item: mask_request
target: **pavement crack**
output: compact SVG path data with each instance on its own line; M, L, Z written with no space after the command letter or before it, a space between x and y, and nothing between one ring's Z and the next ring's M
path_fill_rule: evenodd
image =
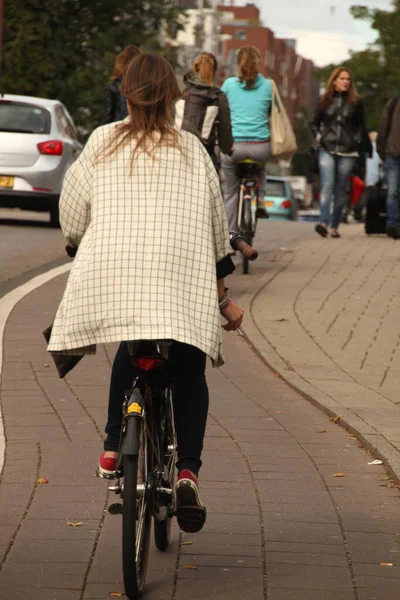
M99 435L102 441L104 440L104 437L97 423L83 403L80 399L79 396L67 379L65 379L65 383L68 388L79 404L89 419L92 423L96 431Z
M176 600L176 598L178 583L180 566L182 551L182 543L183 539L182 532L179 530L178 548L176 558L174 575L173 588L172 593L171 600Z
M56 415L65 434L69 442L73 442L68 432L67 428L65 424L53 403L50 398L50 397L44 388L38 377L36 372L31 362L29 362L29 366L30 365L34 375L35 380L38 386L39 386L43 393L53 410L55 415Z
M0 570L1 570L13 546L17 536L26 518L33 501L35 495L36 489L36 482L39 478L42 464L42 455L40 443L37 443L38 459L37 469L36 474L35 482L32 489L31 494L25 509L21 520L17 526L15 531L3 556L2 560L0 564Z
M95 555L97 548L101 532L107 512L107 507L109 499L109 491L107 491L105 500L103 512L97 529L95 539L93 545L93 550L90 557L85 573L80 596L80 600L83 600L90 571Z

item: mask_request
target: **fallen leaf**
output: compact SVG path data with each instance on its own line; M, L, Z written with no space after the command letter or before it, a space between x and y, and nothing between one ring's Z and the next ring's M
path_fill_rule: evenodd
M341 417L344 415L341 414L339 415L337 415L333 417L330 417L329 420L335 423L339 422Z
M276 322L285 322L289 321L289 320L285 318L280 318L282 319L277 319Z
M46 363L45 362L44 367L48 368L49 366L50 365Z
M391 567L394 565L391 563L380 563L380 566Z
M354 436L349 436L349 439L356 441L359 441L357 440L359 439Z
M345 477L345 473L336 473L332 476L337 477Z
M47 484L50 482L45 478L39 478L36 480L36 484L38 485Z
M318 429L317 428L316 433L326 433L326 430L324 429Z
M110 592L109 596L112 597L121 597L125 596L125 594L121 592Z
M185 541L181 544L184 545L191 545L194 543L191 541Z
M281 378L281 375L279 373L275 373L274 376L274 377L279 378Z
M274 411L276 414L282 414L285 412L283 411L278 410Z
M381 460L377 459L373 461L368 463L368 465L381 465L384 463Z
M85 522L67 522L67 525L72 527L76 527L86 524Z
M199 570L199 567L191 565L186 565L182 568L186 569L193 570Z
M378 484L378 487L389 487L389 484L387 483L385 484Z

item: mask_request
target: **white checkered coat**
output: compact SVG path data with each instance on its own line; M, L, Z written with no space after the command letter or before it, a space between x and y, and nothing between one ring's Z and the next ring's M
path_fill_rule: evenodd
M96 129L78 160L72 165L65 178L60 201L60 219L63 232L69 243L79 246L61 303L56 315L48 351L72 354L89 354L95 351L95 344L140 339L172 339L195 346L210 356L214 364L221 364L221 327L216 282L216 262L226 256L230 249L227 222L220 191L219 180L211 160L200 141L190 133L182 132L182 151L171 147L159 149L155 163L144 152L136 156L132 175L130 171L131 145L125 146L104 161L97 160L98 153L110 146L110 134L116 123Z

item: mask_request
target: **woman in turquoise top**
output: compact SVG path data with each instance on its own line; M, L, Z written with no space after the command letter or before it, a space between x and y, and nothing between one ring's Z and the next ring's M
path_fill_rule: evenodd
M230 108L234 146L233 152L230 156L221 154L221 163L224 174L224 201L230 230L237 230L237 209L240 180L236 173L236 163L242 160L250 158L262 164L258 171L259 182L258 205L257 217L267 217L264 202L264 195L266 183L266 175L265 166L270 154L270 133L269 118L272 96L272 85L270 80L263 77L260 72L261 55L258 49L252 46L245 46L238 51L237 58L238 76L229 78L224 83L221 89L226 94Z

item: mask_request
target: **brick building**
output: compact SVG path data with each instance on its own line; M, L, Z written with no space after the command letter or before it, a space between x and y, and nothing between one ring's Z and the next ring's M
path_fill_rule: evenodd
M261 70L262 74L272 78L276 81L290 119L294 126L302 110L307 110L308 116L312 114L319 95L319 84L314 75L315 68L313 62L298 55L296 51L295 40L276 38L272 30L261 25L259 9L253 4L247 4L243 6L226 5L222 4L217 7L218 11L222 13L220 20L220 32L223 42L223 50L225 67L223 75L228 76L234 75L236 66L236 52L241 46L252 45L259 49L262 57Z

